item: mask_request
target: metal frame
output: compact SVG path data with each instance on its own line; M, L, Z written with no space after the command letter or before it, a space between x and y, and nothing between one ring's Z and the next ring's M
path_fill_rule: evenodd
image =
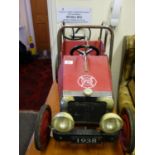
M107 40L107 32L111 33L110 34L110 41L109 56L109 63L111 67L112 59L113 51L114 35L113 30L109 27L104 26L100 25L76 25L72 26L68 25L66 26L62 26L59 30L57 36L57 47L58 51L57 55L56 68L56 72L60 63L60 53L62 50L62 43L63 33L66 27L67 28L79 28L83 29L87 28L92 29L100 29L101 31L101 33L102 33L102 30L105 29L106 31L106 39L104 40ZM100 34L100 39L101 37L102 34Z

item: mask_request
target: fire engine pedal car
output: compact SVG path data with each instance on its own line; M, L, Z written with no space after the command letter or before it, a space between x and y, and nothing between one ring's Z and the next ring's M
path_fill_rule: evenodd
M50 137L50 131L53 135L53 138L57 141L68 141L79 144L99 144L103 143L107 141L113 142L118 139L123 128L123 119L119 115L114 112L114 102L112 92L112 81L110 68L112 57L113 46L114 36L112 29L110 27L100 26L96 26L85 25L81 26L63 26L59 29L58 34L58 52L57 59L55 71L57 79L59 90L60 102L58 106L60 106L60 112L52 117L52 110L49 105L45 104L40 108L36 122L34 138L35 143L35 147L39 150L43 150L47 147ZM91 29L95 30L99 30L99 38L95 40L90 40L90 35ZM66 32L67 28L73 30L73 33L67 38ZM81 30L86 30L88 33L88 37L85 35L78 34ZM110 45L109 46L109 56L107 56L106 51L106 44ZM105 42L101 41L102 37L103 37ZM104 29L104 37L102 35ZM109 42L107 40L109 37ZM93 34L96 36L96 33Z

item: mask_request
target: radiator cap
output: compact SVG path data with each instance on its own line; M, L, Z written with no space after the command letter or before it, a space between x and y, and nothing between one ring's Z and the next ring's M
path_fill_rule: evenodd
M83 90L84 95L87 96L91 96L93 92L94 91L90 88L87 88Z

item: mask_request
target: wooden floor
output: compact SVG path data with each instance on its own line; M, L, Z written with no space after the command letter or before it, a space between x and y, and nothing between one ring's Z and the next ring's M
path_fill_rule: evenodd
M32 138L28 148L26 152L26 155L74 155L72 154L77 155L124 155L121 149L120 143L118 141L114 143L108 143L92 145L93 144L75 144L68 142L57 142L53 139L51 137L51 139L48 146L46 150L41 152L35 149L33 137ZM56 82L54 82L47 98L46 104L48 104L51 106L52 110L52 115L53 115L59 111L59 107L57 106L55 106L59 104L59 102L58 87Z

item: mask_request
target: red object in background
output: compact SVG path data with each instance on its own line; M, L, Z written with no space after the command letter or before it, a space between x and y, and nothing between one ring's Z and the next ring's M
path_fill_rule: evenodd
M32 62L28 64L20 64L19 71L19 109L22 110L33 110L38 111L40 108L45 102L51 86L53 81L52 82L52 77L51 60L49 59L38 59L40 60L35 60Z

